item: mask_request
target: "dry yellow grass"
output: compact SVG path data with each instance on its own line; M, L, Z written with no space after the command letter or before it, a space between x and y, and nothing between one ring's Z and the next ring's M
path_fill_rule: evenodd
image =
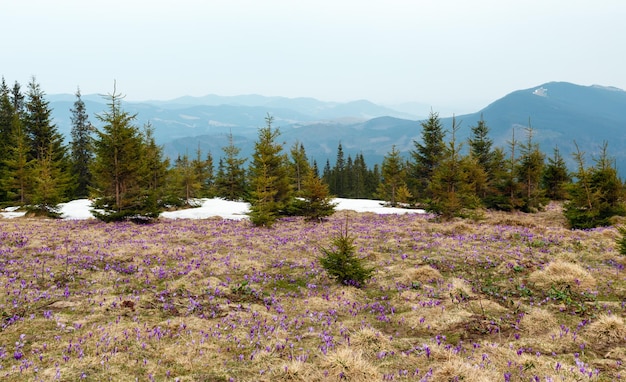
M382 351L389 351L393 350L391 341L387 335L385 335L379 331L369 327L364 327L351 334L350 339L350 347L357 350L361 351L364 356L371 357Z
M485 382L489 382L501 380L502 376L498 373L496 371L476 366L464 361L458 356L437 365L433 368L432 381L454 381L458 380L462 381Z
M5 289L0 298L0 379L9 381L38 380L109 380L210 381L291 381L464 380L501 380L508 372L512 381L551 380L612 381L625 374L620 363L626 356L623 349L626 288L623 269L626 259L615 252L615 229L567 231L553 210L533 215L487 212L481 221L437 222L414 216L384 216L349 213L350 226L359 255L377 269L375 278L362 289L335 284L317 263L320 245L325 245L345 220L342 213L321 224L308 224L297 218L278 223L273 230L256 229L245 223L216 220L161 222L148 226L36 220L0 221L0 283ZM571 300L550 295L552 284L558 289L569 286Z
M585 333L587 337L594 341L602 343L626 345L626 326L622 317L603 314L594 320L586 329Z
M363 356L360 350L349 347L341 347L330 352L321 358L321 367L327 371L321 380L334 381L339 381L343 380L355 382L367 382L379 379L380 373L376 366L367 361Z
M548 289L553 286L560 289L565 287L579 293L593 291L596 285L596 280L591 274L578 264L573 263L557 259L547 265L544 269L533 272L529 277L529 281L533 283L538 287L543 289L546 288Z
M443 277L439 271L430 266L420 266L416 268L405 269L401 277L400 276L400 281L405 285L411 285L415 282L422 283L435 283L443 280Z
M520 327L523 332L531 336L535 336L549 332L555 329L557 325L557 320L553 313L541 308L532 307L521 319L520 322Z
M319 371L316 370L313 365L297 360L293 360L281 364L273 370L270 377L261 379L264 381L297 381L304 382L320 380Z

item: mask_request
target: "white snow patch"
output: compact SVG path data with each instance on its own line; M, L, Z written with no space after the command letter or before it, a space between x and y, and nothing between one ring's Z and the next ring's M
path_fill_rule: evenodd
M19 207L8 207L3 210L0 210L0 217L8 219L15 218L24 216L27 212L19 212L17 211Z
M199 206L175 211L169 211L163 212L160 216L166 219L205 219L213 217L220 217L224 219L235 220L247 219L250 205L245 202L230 201L218 198L211 199L198 199ZM352 210L358 212L371 212L379 214L402 214L413 213L422 214L426 212L421 209L410 209L386 207L384 201L377 200L336 198L332 200L336 205L335 209L338 211L345 210ZM94 217L91 212L92 208L92 201L85 199L81 199L59 204L59 211L63 219L74 220L78 220L93 219ZM18 207L8 207L1 211L0 214L3 218L13 218L25 216L25 212L17 212Z
M236 220L246 219L249 211L249 204L244 202L238 202L225 200L218 198L214 198L212 199L200 199L201 206L197 207L174 211L168 211L164 212L159 216L169 219L203 219L213 217L221 217L225 219Z
M427 212L422 209L410 209L395 207L386 207L384 201L380 200L358 199L351 199L337 198L332 201L337 203L336 210L353 210L357 212L371 212L379 214L403 214L412 213L423 214Z
M79 199L64 203L59 204L59 211L63 219L76 220L92 219L94 217L91 212L92 206L92 202L88 199Z

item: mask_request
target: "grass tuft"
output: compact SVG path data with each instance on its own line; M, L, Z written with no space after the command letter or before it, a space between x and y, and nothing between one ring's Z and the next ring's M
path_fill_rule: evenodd
M568 288L575 292L580 293L592 291L596 284L595 278L581 266L577 264L557 259L547 265L544 269L536 271L530 274L529 281L535 284L536 287L547 291L553 285L556 289Z

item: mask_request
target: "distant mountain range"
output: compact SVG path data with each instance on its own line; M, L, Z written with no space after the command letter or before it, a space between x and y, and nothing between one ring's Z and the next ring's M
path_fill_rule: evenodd
M186 153L194 155L198 147L204 153L210 151L216 160L223 155L222 148L228 144L228 134L232 133L242 156L250 156L259 127L265 126L265 118L268 114L274 117L274 126L279 128L287 150L296 140L303 143L310 159L315 159L321 169L327 160L334 164L338 143L342 144L346 156L362 153L369 164L380 163L393 145L406 154L414 147L413 142L421 137L421 122L426 116L413 115L364 100L344 103L325 102L310 98L265 97L258 95L227 97L209 95L202 97L183 97L168 101L125 102L123 106L126 111L137 114L137 125L149 122L155 129L157 143L164 145L166 154L171 157ZM588 165L592 163L604 141L608 142L609 154L615 158L619 170L626 175L626 91L612 87L594 86L582 86L564 82L550 82L531 88L512 92L475 113L455 116L461 127L457 138L462 141L470 135L470 128L483 118L491 130L491 136L496 145L504 147L515 131L515 138L519 141L525 139L525 129L530 123L535 133L534 138L548 157L556 145L572 167L571 154L574 150L574 140L586 154ZM71 136L70 110L75 100L74 95L48 95L55 122L65 137ZM92 124L99 126L95 114L106 110L106 99L96 95L83 95ZM452 118L441 118L447 129L451 127Z

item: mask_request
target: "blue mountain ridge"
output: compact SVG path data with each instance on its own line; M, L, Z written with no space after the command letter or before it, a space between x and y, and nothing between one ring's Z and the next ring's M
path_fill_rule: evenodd
M282 141L287 149L295 142L302 142L310 159L315 159L321 169L327 160L334 165L338 143L342 144L346 157L362 153L369 164L379 163L394 145L407 156L421 134L420 118L363 100L345 103L324 102L310 98L265 97L257 95L226 97L209 95L204 97L183 97L169 101L123 102L124 111L137 114L136 123L140 126L148 122L154 127L157 142L164 146L166 154L171 157L186 153L193 156L198 148L204 153L211 152L215 159L223 155L222 148L228 144L228 135L232 133L243 157L248 157L252 152L259 128L265 125L265 116L274 116L274 126L280 128ZM535 87L515 91L497 100L475 113L455 116L460 126L457 139L463 141L470 135L471 129L482 117L490 128L492 138L497 146L505 147L515 133L515 140L526 140L525 129L530 123L534 132L533 138L549 157L556 145L573 169L572 155L575 141L585 154L588 164L592 164L604 141L608 142L609 154L615 159L618 169L626 175L626 91L612 87L583 86L565 82L550 82ZM75 97L68 95L52 95L48 97L53 112L54 121L63 135L70 137L70 113ZM94 115L106 109L106 101L102 96L83 95L92 124L100 125ZM452 117L440 119L448 131L451 127Z

